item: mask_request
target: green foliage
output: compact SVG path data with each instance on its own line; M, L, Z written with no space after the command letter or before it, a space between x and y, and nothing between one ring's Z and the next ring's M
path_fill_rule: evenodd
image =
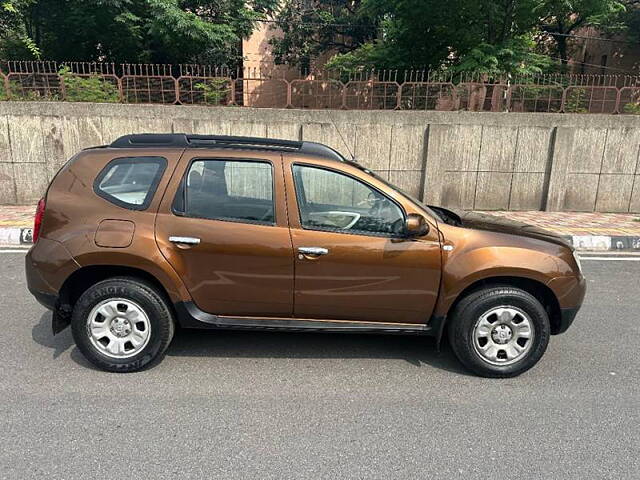
M64 84L66 101L79 102L116 103L120 100L118 88L112 83L98 75L92 75L85 77L73 74L68 67L65 67L58 72Z
M0 101L7 100L8 100L8 95L6 91L5 83L4 78L0 77Z
M216 78L203 82L199 82L194 85L194 89L202 92L203 103L210 105L223 105L228 103L231 90L229 80L224 78Z
M566 35L582 25L596 25L601 29L619 22L620 13L624 8L620 1L608 0L451 0L316 0L313 9L302 10L300 0L287 0L277 15L277 25L285 34L271 40L278 62L295 64L305 68L317 61L330 56L329 66L345 72L356 71L373 67L393 69L419 68L446 69L460 71L478 70L487 74L506 73L535 73L548 70L559 63L555 58L545 59L540 47L532 38L552 38L556 45L556 50L546 57L567 58L567 46ZM540 36L544 31L563 35Z
M541 48L551 41L549 56L566 62L568 51L567 37L583 26L594 25L603 31L614 32L624 28L640 37L640 15L635 0L396 0L0 0L0 59L89 60L140 63L209 63L236 66L242 62L241 40L250 35L260 21L277 11L276 25L283 33L270 40L277 62L309 69L330 59L329 65L344 72L375 68L431 68L464 71L476 68L485 73L524 73L548 70L552 63L543 61ZM536 35L547 40L542 47L531 40Z
M335 70L344 74L349 74L376 68L381 62L379 55L379 51L374 43L366 43L354 51L334 56L330 58L326 65L327 69Z
M564 109L565 109L565 113L588 113L588 109L586 104L588 101L588 94L586 90L581 88L572 88L566 98Z
M494 45L486 43L482 43L461 57L459 63L451 69L456 72L466 72L483 73L489 76L507 73L524 75L541 73L551 66L552 61L546 56L535 53L535 44L532 38L528 36L523 36L506 41L502 44Z
M213 63L234 66L241 60L240 44L255 28L258 20L263 19L275 9L277 0L50 0L5 0L0 9L0 58L13 59L36 58L41 57L53 60L62 60L167 63Z
M20 81L15 79L10 81L8 99L15 101L54 101L59 100L59 96L44 89L31 88L23 86Z
M22 10L26 10L30 8L34 0L8 0L0 3L0 57L7 56L7 46L16 51L26 54L27 58L29 57L40 60L41 56L41 52L35 41L31 38L26 30L21 25L24 21L24 16Z
M40 48L37 45L31 38L26 35L22 35L21 38L24 45L31 55L31 56L37 60L40 60L42 56Z
M632 114L636 115L640 115L640 103L638 102L634 102L630 103L627 103L624 107L623 109L624 113Z
M532 13L540 18L537 26L540 30L551 34L556 46L556 54L564 66L568 57L568 35L575 33L576 29L588 25L596 26L603 29L619 24L619 16L626 8L621 1L615 0L538 0Z
M375 39L378 28L375 19L362 9L363 0L322 0L314 3L314 8L304 8L304 4L298 0L283 1L276 17L276 28L282 31L284 35L278 35L270 40L276 63L295 65L302 70L309 70L314 66L315 60L326 52L340 54L352 52L360 46Z

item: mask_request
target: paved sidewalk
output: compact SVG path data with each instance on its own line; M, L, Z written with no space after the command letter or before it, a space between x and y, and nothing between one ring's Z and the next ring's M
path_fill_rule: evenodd
M596 213L568 212L549 212L533 211L519 212L497 211L488 211L483 213L505 217L518 221L536 226L555 233L568 239L577 250L594 251L621 250L640 250L640 214Z
M519 212L499 211L488 211L480 213L495 215L534 225L564 236L575 236L598 235L621 236L631 235L640 237L640 214L594 213L568 212L552 212L530 211Z
M640 250L640 214L589 213L567 212L547 212L533 211L519 212L497 211L479 212L508 218L540 227L565 237L572 242L577 249L586 250ZM0 206L0 245L27 245L31 243L31 231L35 209L35 205L27 206Z

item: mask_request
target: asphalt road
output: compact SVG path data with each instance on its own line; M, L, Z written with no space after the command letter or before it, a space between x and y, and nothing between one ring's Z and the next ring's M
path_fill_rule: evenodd
M319 478L610 479L640 479L640 261L584 261L589 282L587 300L573 327L565 334L555 337L539 366L514 380L489 380L471 376L462 369L448 348L438 355L433 340L417 337L227 332L179 332L162 363L148 371L131 374L112 374L94 370L76 349L68 329L54 338L50 331L50 316L26 291L21 254L0 254L0 478L21 479L128 478L313 479Z

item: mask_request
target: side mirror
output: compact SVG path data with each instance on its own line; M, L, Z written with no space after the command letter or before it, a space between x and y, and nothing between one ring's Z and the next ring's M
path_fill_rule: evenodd
M422 236L427 234L429 230L429 226L424 217L418 214L413 213L408 215L405 221L405 235L408 237L415 237Z

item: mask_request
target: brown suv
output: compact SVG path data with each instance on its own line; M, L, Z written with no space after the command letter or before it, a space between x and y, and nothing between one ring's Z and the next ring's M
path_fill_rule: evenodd
M445 326L454 352L463 364L481 376L512 377L532 367L543 355L551 334L563 333L573 321L585 294L585 281L573 249L561 239L543 230L491 217L426 206L330 148L316 143L241 137L145 134L123 136L109 146L86 149L71 159L55 177L37 208L33 246L25 259L29 290L43 305L53 310L54 334L71 324L76 345L91 362L108 371L137 371L164 353L176 327L384 333L432 335L440 342Z

